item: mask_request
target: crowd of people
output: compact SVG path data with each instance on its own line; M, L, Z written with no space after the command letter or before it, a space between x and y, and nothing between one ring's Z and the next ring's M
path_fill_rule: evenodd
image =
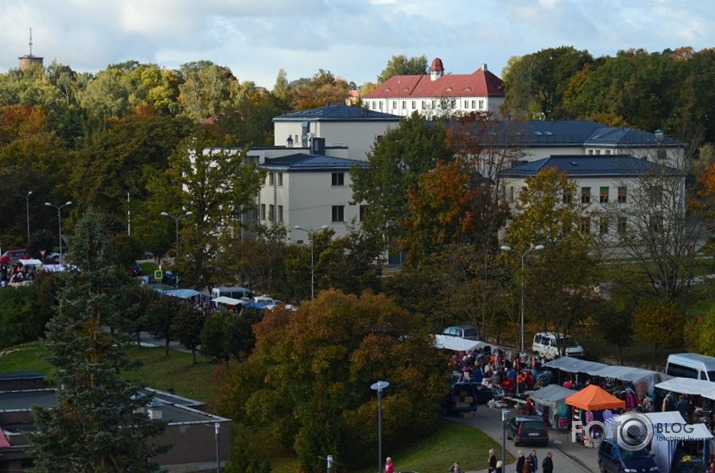
M0 266L0 287L24 285L34 280L36 275L36 269L33 265L24 266L20 263L13 264L3 263Z

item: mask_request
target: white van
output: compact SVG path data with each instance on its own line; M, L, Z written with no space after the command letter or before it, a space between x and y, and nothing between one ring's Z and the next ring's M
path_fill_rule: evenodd
M666 374L671 376L697 379L715 382L715 357L692 353L681 353L679 354L671 354L668 358L666 368Z
M234 299L240 300L244 298L250 300L256 295L249 289L241 287L215 287L212 289L211 298L212 300L221 297L228 297Z
M584 356L584 350L580 343L567 335L558 334L551 332L540 332L535 334L532 346L532 352L536 353L540 356L547 359L554 359L560 357L559 346L565 346L565 356L580 357Z

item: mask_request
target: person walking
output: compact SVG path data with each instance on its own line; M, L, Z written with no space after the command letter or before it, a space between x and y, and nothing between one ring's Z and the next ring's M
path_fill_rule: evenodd
M538 469L538 460L537 455L535 450L532 450L528 458L530 460L531 464L531 473L535 473Z
M489 473L493 473L496 471L497 465L497 458L495 454L494 449L490 449L489 451L488 468Z
M395 469L394 470L394 465L392 460L391 457L387 457L386 460L385 469L385 473L394 473Z
M553 467L552 452L549 451L546 456L543 460L542 465L542 472L545 473L553 473Z
M518 452L515 473L522 473L526 459L523 453L523 451L519 450Z

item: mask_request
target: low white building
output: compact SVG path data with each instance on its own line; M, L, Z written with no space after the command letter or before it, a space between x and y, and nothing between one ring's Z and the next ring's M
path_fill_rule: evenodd
M394 75L362 98L365 107L372 111L406 117L415 112L429 119L433 119L477 112L489 112L500 117L500 108L506 98L502 80L488 70L486 63L471 74L446 74L441 58L435 58L432 62L429 75Z

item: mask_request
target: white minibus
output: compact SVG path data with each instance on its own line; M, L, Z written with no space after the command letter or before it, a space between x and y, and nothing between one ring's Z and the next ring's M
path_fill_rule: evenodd
M715 357L708 356L694 353L669 354L666 367L666 374L671 376L697 379L715 382Z

